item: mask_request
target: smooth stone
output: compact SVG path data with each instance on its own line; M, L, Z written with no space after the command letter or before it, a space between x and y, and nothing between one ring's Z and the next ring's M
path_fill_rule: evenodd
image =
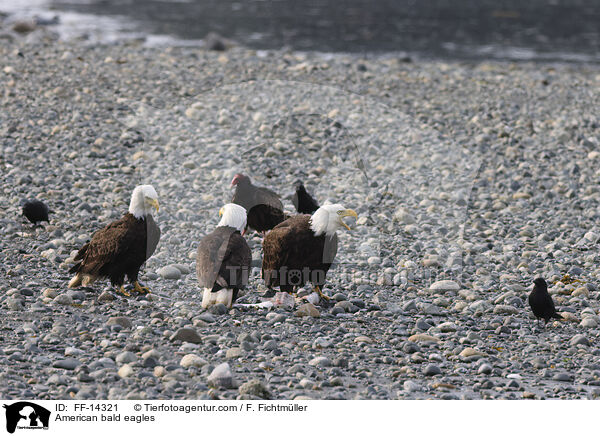
M119 368L118 372L118 376L122 378L126 378L132 375L133 375L134 371L132 367L128 364L124 364L123 366Z
M240 386L238 390L240 395L246 395L254 397L258 397L264 399L271 399L272 395L265 385L258 379L254 379L244 383Z
M486 363L483 363L479 368L477 372L479 373L477 374L489 374L491 373L493 369L492 366Z
M180 328L170 337L170 341L177 341L188 342L196 344L202 343L202 339L194 328Z
M113 294L109 291L103 291L98 297L98 301L102 302L106 302L115 300L115 298Z
M467 347L461 351L459 355L462 357L468 358L474 356L485 356L485 353L483 353L470 347Z
M223 303L219 303L213 305L208 308L208 310L211 314L218 315L223 315L228 313L228 308Z
M130 351L125 351L121 353L120 353L116 356L115 361L118 363L129 363L134 362L138 360L136 354Z
M333 365L333 362L328 358L324 356L318 356L309 361L309 365L319 367L329 367Z
M580 324L581 327L590 328L595 328L598 326L598 322L593 318L591 317L587 317L583 319Z
M228 363L222 363L214 368L210 375L208 376L207 380L209 384L214 387L219 387L229 389L233 387L233 374L230 367Z
M185 367L183 368L196 367L202 367L208 363L208 362L199 356L194 354L188 354L184 356L183 356L180 362L180 366Z
M413 342L439 342L439 339L433 336L425 334L413 334L415 335L411 335L408 339L408 341Z
M429 288L430 291L456 291L460 290L460 287L458 283L454 281L450 280L441 280L433 283Z
M131 321L128 317L121 316L117 316L115 317L111 317L108 319L106 324L110 326L111 325L119 325L124 328L131 328L133 325Z
M432 364L428 364L423 371L424 376L432 376L437 375L442 373L441 369L436 365Z
M156 273L160 275L163 279L172 280L177 280L181 278L182 274L180 270L173 266L169 265L161 268L156 271Z
M572 345L580 345L589 346L591 345L588 339L582 334L578 334L574 336L573 336L569 342Z
M297 317L311 317L316 318L320 317L320 313L318 309L311 303L306 303L299 307L294 314Z
M421 386L415 382L411 380L408 380L404 382L403 387L405 391L410 392L418 392L422 390Z
M242 355L242 351L240 347L231 347L233 348L229 348L226 352L226 358L229 359L234 359L239 357Z
M64 305L70 305L74 304L72 299L69 295L65 294L58 294L53 300L54 304Z
M573 377L570 374L562 372L560 373L558 373L553 376L552 379L556 381L567 382L571 382L573 381Z
M66 358L68 359L64 359L53 362L52 366L55 368L67 369L68 370L73 370L82 364L79 360L72 358Z

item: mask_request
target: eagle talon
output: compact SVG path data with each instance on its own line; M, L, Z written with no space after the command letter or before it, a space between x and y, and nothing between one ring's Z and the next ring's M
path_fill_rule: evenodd
M116 289L116 293L121 294L127 297L129 297L132 295L124 288L123 284L117 291Z
M149 294L150 292L149 288L146 286L141 286L137 280L134 284L134 291L142 295Z
M319 296L321 298L327 301L329 301L331 298L323 293L320 288L319 286L315 286L314 290Z

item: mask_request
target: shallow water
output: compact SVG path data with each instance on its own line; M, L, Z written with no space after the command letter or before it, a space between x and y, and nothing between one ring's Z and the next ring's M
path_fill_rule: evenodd
M123 34L154 34L152 41L172 43L174 39L198 41L212 31L256 49L276 49L287 46L297 50L313 50L325 52L404 52L420 57L475 59L489 58L523 60L556 59L571 61L600 61L600 11L595 0L534 0L526 2L519 0L466 0L458 1L436 0L309 0L305 1L283 0L49 0L24 0L18 4L45 3L59 15L66 11L95 16L114 17L118 23L115 27ZM80 25L94 25L93 20L82 19ZM117 32L108 24L104 24L108 34ZM0 0L0 11L3 4L12 0Z

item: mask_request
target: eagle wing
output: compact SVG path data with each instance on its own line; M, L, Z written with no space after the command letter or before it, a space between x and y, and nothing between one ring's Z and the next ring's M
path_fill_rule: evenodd
M219 227L202 239L198 246L196 266L198 281L200 286L206 288L213 288L216 282L221 287L227 288L231 287L242 288L246 286L251 262L251 252L244 238L235 229L228 227Z
M94 276L102 272L104 267L114 262L119 262L123 255L127 254L131 247L138 243L139 235L135 228L130 225L131 221L125 216L119 220L115 221L94 233L91 240L80 249L74 260L81 261L73 267L70 272L80 272Z

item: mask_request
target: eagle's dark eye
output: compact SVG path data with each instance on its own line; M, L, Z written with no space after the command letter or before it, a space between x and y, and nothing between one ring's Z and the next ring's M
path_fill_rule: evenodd
M336 214L341 215L343 211L340 210L336 212L338 213Z

